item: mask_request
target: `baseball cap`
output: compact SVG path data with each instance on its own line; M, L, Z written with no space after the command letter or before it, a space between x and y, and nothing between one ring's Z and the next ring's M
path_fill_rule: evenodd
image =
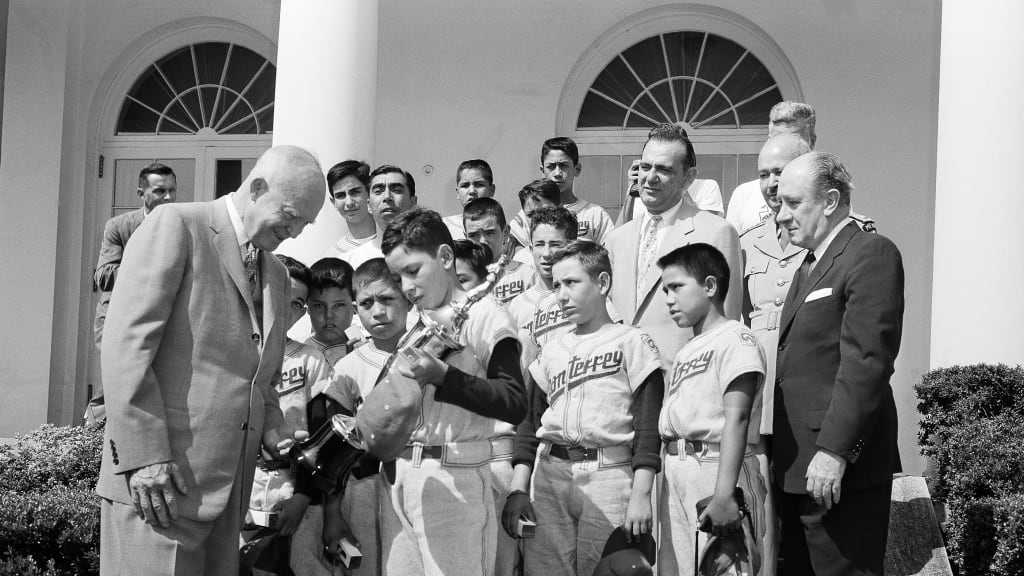
M423 392L418 382L402 376L393 368L390 373L381 381L374 388L366 397L356 416L356 428L360 438L369 453L385 462L393 461L401 454L419 423ZM398 358L392 366L398 365L404 359Z
M625 527L619 526L612 533L606 542L601 559L594 570L594 576L653 576L652 566L656 560L656 544L651 534L647 533L641 535L636 542L630 542L630 536Z

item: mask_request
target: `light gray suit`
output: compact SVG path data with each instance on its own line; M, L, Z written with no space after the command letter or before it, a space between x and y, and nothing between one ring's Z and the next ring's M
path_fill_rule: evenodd
M107 318L102 350L102 364L108 417L97 493L108 500L132 506L124 472L171 459L180 466L189 493L177 499L182 520L167 531L124 516L102 532L130 540L135 550L111 550L120 543L104 540L103 562L120 566L102 565L104 574L135 573L157 574L168 570L168 559L148 547L148 532L166 540L185 540L180 531L194 525L201 534L196 541L200 548L233 540L227 550L200 550L204 554L232 555L237 564L237 529L252 483L255 459L264 429L279 427L284 422L271 381L279 374L287 326L288 274L273 254L261 253L261 310L256 310L243 267L239 245L226 208L231 196L209 203L168 204L153 212L137 230L124 255ZM230 533L212 537L204 532L213 526ZM182 561L178 550L178 574L193 561ZM103 520L114 522L105 511Z
M660 279L660 272L656 267L649 272L641 291L643 297L637 301L637 270L643 218L637 218L612 231L605 242L612 261L613 277L611 296L613 304L623 320L648 332L658 346L664 367L670 367L678 350L692 337L692 330L679 328L669 315ZM657 251L655 261L675 249L692 243L706 243L715 247L725 255L730 269L730 281L725 303L726 317L739 320L741 310L742 284L742 270L740 244L735 230L726 220L709 212L702 211L683 199L675 222L666 231Z

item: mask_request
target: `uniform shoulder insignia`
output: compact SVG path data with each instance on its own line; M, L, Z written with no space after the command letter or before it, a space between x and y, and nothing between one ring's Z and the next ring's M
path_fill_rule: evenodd
M652 351L656 354L660 354L656 344L650 336L645 332L641 331L640 336L642 342Z
M873 218L850 211L850 217L863 231L875 233L878 232Z
M744 330L738 331L738 336L741 344L749 346L757 347L757 342L756 338L753 334L748 331Z

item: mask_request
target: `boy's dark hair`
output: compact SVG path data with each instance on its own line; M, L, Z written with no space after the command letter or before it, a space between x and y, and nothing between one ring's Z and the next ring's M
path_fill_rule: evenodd
M678 248L660 258L657 262L658 267L663 270L671 266L675 266L683 269L701 283L709 276L716 278L718 289L716 293L716 302L723 303L728 291L730 276L730 272L727 260L721 252L715 247L705 243L695 243Z
M352 285L353 270L350 264L338 258L328 257L319 260L311 266L312 282L309 292L320 291L333 287L348 292L350 297L354 298L354 293Z
M139 174L139 188L144 189L149 187L148 176L152 174L163 176L176 176L172 168L157 162L153 162L141 170Z
M410 173L395 165L384 164L384 165L379 166L370 173L369 178L371 181L375 177L382 174L393 173L401 174L404 178L410 196L415 196L415 181L413 177Z
M460 163L457 169L456 178L456 182L458 182L463 171L473 169L480 171L482 175L487 181L489 185L493 186L493 173L490 165L485 160L479 159L471 159Z
M598 244L588 240L573 240L563 248L555 252L552 256L552 265L569 258L576 258L592 279L596 279L602 272L606 272L611 280L612 270L608 251Z
M326 176L328 194L330 193L336 183L348 177L355 177L368 191L370 180L370 169L369 165L361 161L355 160L346 160L331 167Z
M352 283L354 291L354 295L369 285L379 281L387 283L398 292L402 293L400 277L389 269L384 258L374 258L364 262L353 272Z
M303 283L309 289L312 284L312 275L309 267L292 257L281 254L274 254L282 264L284 264L288 272L290 278Z
M673 124L663 123L651 129L648 135L648 142L652 141L667 142L674 142L684 145L686 152L686 157L683 164L685 168L692 168L696 167L696 158L693 146L685 129L679 126Z
M485 245L476 243L469 240L462 239L455 241L454 251L456 259L465 261L481 280L487 276L487 265L491 263L492 259L491 251L489 247Z
M435 211L423 208L413 208L394 217L384 231L381 244L381 250L386 255L399 246L404 245L407 249L424 251L432 257L436 257L439 246L446 245L454 249L454 243L448 228L444 223L440 215Z
M542 144L541 159L542 165L549 152L553 150L558 150L564 152L572 161L574 166L579 165L579 154L577 145L573 140L567 137L556 137L547 140Z
M476 198L467 203L463 210L463 222L470 221L478 221L490 216L494 217L499 227L503 229L506 227L507 223L503 209L500 203L496 200L492 198Z
M544 179L540 179L532 182L523 187L518 194L521 206L525 206L527 200L533 198L545 199L551 202L557 206L562 206L561 197L558 185L554 182Z
M530 221L530 232L531 240L534 230L541 224L545 224L563 232L567 240L576 240L578 237L578 220L569 210L561 206L543 207L534 212Z

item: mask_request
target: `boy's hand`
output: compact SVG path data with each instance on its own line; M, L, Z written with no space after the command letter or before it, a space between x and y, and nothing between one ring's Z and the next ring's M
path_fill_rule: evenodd
M263 449L275 459L283 461L290 461L289 452L290 448L295 444L303 441L309 437L307 430L295 430L292 434L292 438L284 438L276 427L265 431L262 438Z
M711 525L711 534L717 536L730 534L739 528L738 521L743 517L734 497L730 496L726 498L713 497L708 505L698 519L697 526L703 528L709 521Z
M300 493L296 493L284 502L276 523L274 527L282 536L291 536L296 530L303 518L310 501L309 496Z
M536 515L530 499L529 495L523 492L518 492L509 495L502 512L501 520L503 528L509 536L515 539L519 539L518 530L518 522L521 517L536 523Z
M650 494L633 493L630 497L626 513L624 527L633 542L637 542L641 534L650 533L652 529L653 521L653 515Z
M405 356L408 365L398 365L399 373L403 376L417 381L421 385L432 384L436 386L442 385L448 369L448 365L430 353L418 349L408 348L399 352Z
M345 538L359 548L359 543L352 533L351 529L347 522L341 514L340 510L329 513L325 505L324 523L322 530L322 541L325 550L333 554L338 554L340 551L340 539Z

